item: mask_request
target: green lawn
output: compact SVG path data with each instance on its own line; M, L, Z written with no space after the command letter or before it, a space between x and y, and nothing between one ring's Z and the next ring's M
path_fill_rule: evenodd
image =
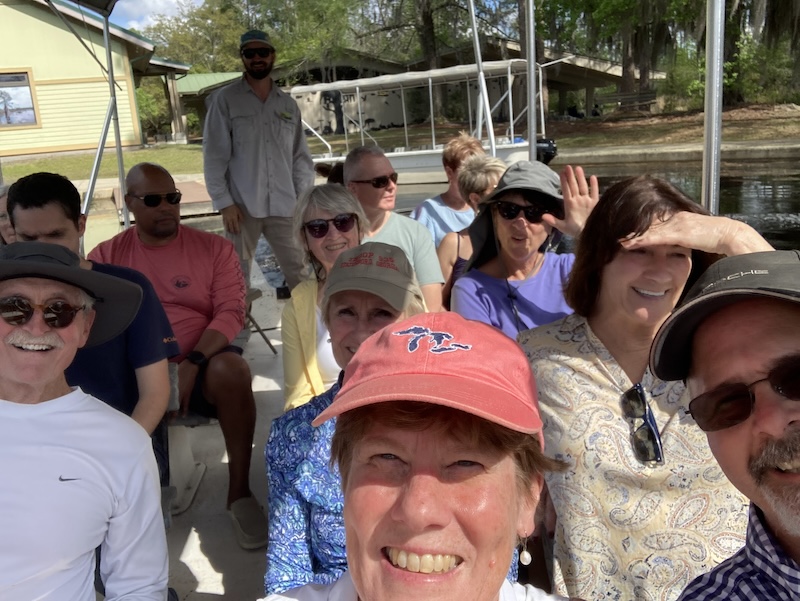
M4 161L1 166L5 182L12 182L26 175L42 171L62 174L72 180L89 179L95 153L53 155L22 161ZM127 150L123 152L125 170L140 162L153 162L162 165L173 174L194 174L203 172L202 146L198 144L188 145L168 145L137 150ZM101 163L100 178L114 178L118 177L116 155L114 151L106 150Z

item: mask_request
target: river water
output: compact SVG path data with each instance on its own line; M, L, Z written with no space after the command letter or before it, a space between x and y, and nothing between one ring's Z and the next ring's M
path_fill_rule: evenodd
M800 249L800 165L792 161L779 161L759 162L755 161L746 163L724 162L721 167L720 190L720 213L746 222L758 231L778 249ZM624 178L647 173L667 180L682 190L689 196L699 201L702 188L702 164L693 162L650 164L629 163L616 166L585 166L586 173L597 175L600 181L601 192L614 182ZM426 198L440 192L445 188L442 184L431 186L409 185L403 186L401 181L397 204L399 212L406 213Z

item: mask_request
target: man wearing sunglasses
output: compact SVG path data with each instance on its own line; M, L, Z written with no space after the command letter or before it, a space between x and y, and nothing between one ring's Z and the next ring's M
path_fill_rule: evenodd
M709 446L728 479L752 501L745 548L710 572L696 579L684 590L681 600L742 600L749 599L794 600L800 598L800 402L800 251L772 251L725 258L710 267L660 329L654 341L650 357L651 370L662 380L686 380L690 396L689 411L697 424L707 434Z
M163 485L169 485L169 466L167 450L167 428L163 418L167 409L170 392L167 360L180 352L164 310L150 282L143 274L129 268L81 259L81 267L128 280L142 287L143 298L135 319L120 335L102 344L79 349L72 363L66 370L67 381L133 418L153 437L153 445ZM81 197L72 182L62 175L42 172L25 176L13 184L9 191L9 212L12 227L20 240L57 244L79 255L80 241L86 229L86 216L81 214Z
M60 245L35 242L17 242L0 248L0 475L0 599L94 599L95 548L101 547L100 573L106 589L106 598L163 601L167 594L168 555L161 508L158 472L147 433L132 420L78 388L69 386L64 372L80 347L101 344L120 335L136 316L143 291L136 284L81 267L79 257Z
M245 284L233 245L223 237L181 225L174 180L162 166L143 162L131 168L126 179L126 204L135 217L135 226L102 243L89 253L89 259L125 266L142 272L149 278L166 312L180 347L180 355L170 360L177 365L180 411L185 415L188 410L219 420L228 455L229 484L227 504L238 543L246 550L266 546L267 532L266 518L250 490L249 473L256 416L256 408L251 386L251 373L240 348L230 343L244 326L245 310Z
M245 73L242 78L216 92L209 100L203 139L205 183L216 210L220 211L228 237L233 241L242 264L245 281L249 282L250 268L258 240L263 233L273 251L290 289L294 288L305 276L302 251L295 243L291 224L298 196L315 182L313 164L305 138L299 108L294 100L276 86L270 76L275 60L275 49L266 32L251 29L240 37L240 53ZM279 290L279 297L288 297L288 290Z
M362 146L350 151L344 162L344 184L359 201L369 221L369 230L362 239L382 242L399 247L404 251L415 272L429 311L434 312L442 309L442 288L444 281L431 234L422 224L409 218L394 213L398 175L381 149L377 147Z

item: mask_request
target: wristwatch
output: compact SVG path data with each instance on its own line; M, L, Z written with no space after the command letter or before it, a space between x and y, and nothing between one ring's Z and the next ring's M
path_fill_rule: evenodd
M204 367L208 363L208 359L202 352L195 350L188 352L185 358L191 363L200 367Z

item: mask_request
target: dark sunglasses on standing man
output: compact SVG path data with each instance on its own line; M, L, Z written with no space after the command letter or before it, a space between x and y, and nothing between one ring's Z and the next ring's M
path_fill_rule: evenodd
M24 325L30 321L36 308L42 312L45 323L51 328L65 328L72 323L76 314L84 308L83 306L76 307L64 301L58 300L52 301L44 305L34 304L24 297L15 296L0 299L0 316L8 324L14 326Z
M655 418L647 401L643 386L638 383L624 393L622 400L622 407L625 417L629 419L639 419L643 421L642 425L632 430L631 439L633 451L637 459L644 464L663 463L663 456L662 443Z
M393 174L380 176L367 180L349 180L354 183L371 184L375 188L385 188L389 185L389 181L396 183L398 179L398 174L395 172L391 173Z
M739 383L724 384L693 399L689 402L689 412L697 424L703 431L712 432L732 427L746 421L753 412L755 396L752 390L755 385L767 381L776 394L788 399L800 402L800 355L793 355L781 359L766 377L749 384Z
M263 47L259 47L257 48L248 48L241 51L242 56L246 59L251 60L257 56L261 58L266 58L272 55L275 51L271 48Z
M329 230L329 225L331 222L339 232L346 233L352 230L356 222L356 214L352 213L338 214L334 218L328 219L316 219L303 223L305 230L311 237L319 239L324 238L327 234Z
M161 204L162 200L166 200L167 203L171 205L176 205L181 201L182 195L180 191L176 190L177 191L163 194L149 194L141 196L130 194L128 196L142 200L146 207L155 208Z

